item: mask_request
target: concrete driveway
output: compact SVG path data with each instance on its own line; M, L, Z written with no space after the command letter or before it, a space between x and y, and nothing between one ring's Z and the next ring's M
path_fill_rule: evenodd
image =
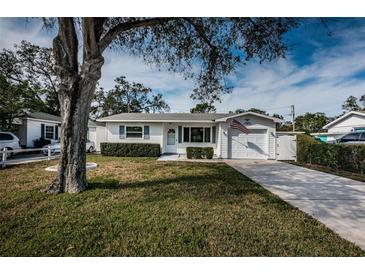
M225 162L232 167L261 185L287 202L314 217L336 232L344 238L356 244L365 250L365 182L357 181L325 173L304 168L281 162L262 160L226 160Z

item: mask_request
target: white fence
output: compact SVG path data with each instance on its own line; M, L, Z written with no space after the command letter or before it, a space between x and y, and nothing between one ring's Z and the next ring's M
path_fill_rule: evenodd
M6 148L0 151L1 155L1 167L4 168L8 165L13 165L18 164L29 163L38 161L49 160L55 159L59 157L59 155L52 155L52 150L50 145L46 148L23 149L15 150L9 150ZM41 153L37 154L23 154L26 153L31 152L35 152L38 151Z

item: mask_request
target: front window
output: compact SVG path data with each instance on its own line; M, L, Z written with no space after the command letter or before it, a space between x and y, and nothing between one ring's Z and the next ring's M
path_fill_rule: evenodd
M54 139L54 126L45 126L45 139Z
M191 130L190 138L190 142L203 142L204 133L204 129L202 128L192 127Z
M210 143L211 141L211 133L212 135L211 127L184 127L183 130L183 142L188 143L188 142L195 143Z
M129 138L142 138L143 134L142 129L142 127L138 126L127 126L126 129L126 137Z

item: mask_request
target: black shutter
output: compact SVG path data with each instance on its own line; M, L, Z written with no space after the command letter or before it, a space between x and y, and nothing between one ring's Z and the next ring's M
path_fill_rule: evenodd
M182 126L178 126L178 143L182 143Z
M148 126L144 126L144 139L150 139L150 127Z
M44 139L45 135L44 137L45 131L45 125L43 124L41 124L41 138Z
M124 125L120 125L119 128L119 138L121 139L125 139L125 126Z
M59 126L55 125L55 140L58 140L58 127Z
M212 143L216 143L216 126L213 126L212 129Z

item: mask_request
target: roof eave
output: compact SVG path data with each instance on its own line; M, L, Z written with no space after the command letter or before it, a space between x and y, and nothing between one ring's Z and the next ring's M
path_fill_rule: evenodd
M283 120L273 117L257 113L253 112L246 112L242 113L236 114L229 116L214 120L217 122L225 122L229 119L230 119L241 116L247 115L251 115L274 121L276 123L282 123L283 121Z
M351 115L355 114L363 116L365 116L365 113L363 112L355 111L351 111L347 113L338 118L322 127L322 129L327 129L337 123Z
M141 123L215 123L215 121L213 120L128 120L124 119L123 121L122 119L108 120L98 119L95 121L104 123L109 122L115 122L122 123L126 122Z

